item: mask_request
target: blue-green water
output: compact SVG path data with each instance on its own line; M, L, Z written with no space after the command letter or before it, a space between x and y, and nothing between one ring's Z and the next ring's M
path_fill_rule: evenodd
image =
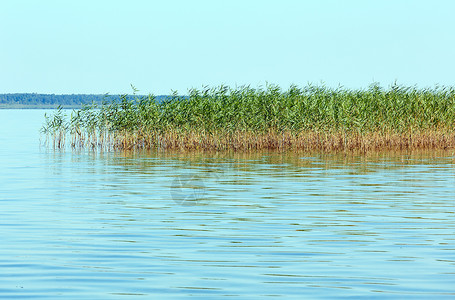
M455 157L453 153L385 154L365 156L282 154L210 154L130 153L56 152L40 147L38 130L43 120L43 110L0 110L0 298L110 299L217 298L339 298L455 298Z

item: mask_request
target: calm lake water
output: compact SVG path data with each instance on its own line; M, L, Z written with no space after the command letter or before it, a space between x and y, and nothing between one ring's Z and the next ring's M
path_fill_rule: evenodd
M43 110L0 110L0 298L88 299L237 298L273 298L277 297L301 299L336 298L408 298L412 299L455 298L455 153L383 154L363 156L284 154L198 154L95 152L54 151L41 147L38 130L43 120Z

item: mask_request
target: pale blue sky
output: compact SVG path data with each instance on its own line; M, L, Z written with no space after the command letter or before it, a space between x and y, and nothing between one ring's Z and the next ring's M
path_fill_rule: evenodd
M125 1L101 0L49 1L0 0L0 93L30 92L45 93L130 93L130 82L143 93L166 94L172 89L185 94L188 88L224 84L233 86L247 84L256 87L266 82L278 84L286 89L290 84L321 83L335 87L339 84L352 88L366 87L375 80L386 87L396 80L402 84L424 87L436 85L455 85L455 1L353 0L320 0L308 1L278 0L274 1L258 0L199 0Z

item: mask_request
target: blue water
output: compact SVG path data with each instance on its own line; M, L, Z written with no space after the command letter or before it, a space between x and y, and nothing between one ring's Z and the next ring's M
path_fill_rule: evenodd
M40 146L39 128L43 120L43 110L0 110L0 298L87 299L271 298L308 299L357 298L409 298L414 299L455 298L455 156L454 152L374 154L362 156L259 153L251 154L183 154L164 152L131 152L55 151Z

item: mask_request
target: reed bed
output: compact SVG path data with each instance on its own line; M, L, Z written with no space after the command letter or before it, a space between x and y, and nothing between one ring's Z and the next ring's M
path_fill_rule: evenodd
M187 96L181 96L175 93L159 103L153 95L137 97L133 100L123 95L120 101L107 102L101 105L86 106L67 115L60 108L51 116L46 116L42 131L53 148L62 148L69 144L74 148L112 149L129 150L139 149L222 150L251 151L255 150L358 151L430 149L455 149L455 91L453 87L418 88L393 85L386 89L373 83L369 88L354 90L311 85L301 88L293 85L286 91L275 85L256 88L245 86L238 88L223 86L190 90Z

